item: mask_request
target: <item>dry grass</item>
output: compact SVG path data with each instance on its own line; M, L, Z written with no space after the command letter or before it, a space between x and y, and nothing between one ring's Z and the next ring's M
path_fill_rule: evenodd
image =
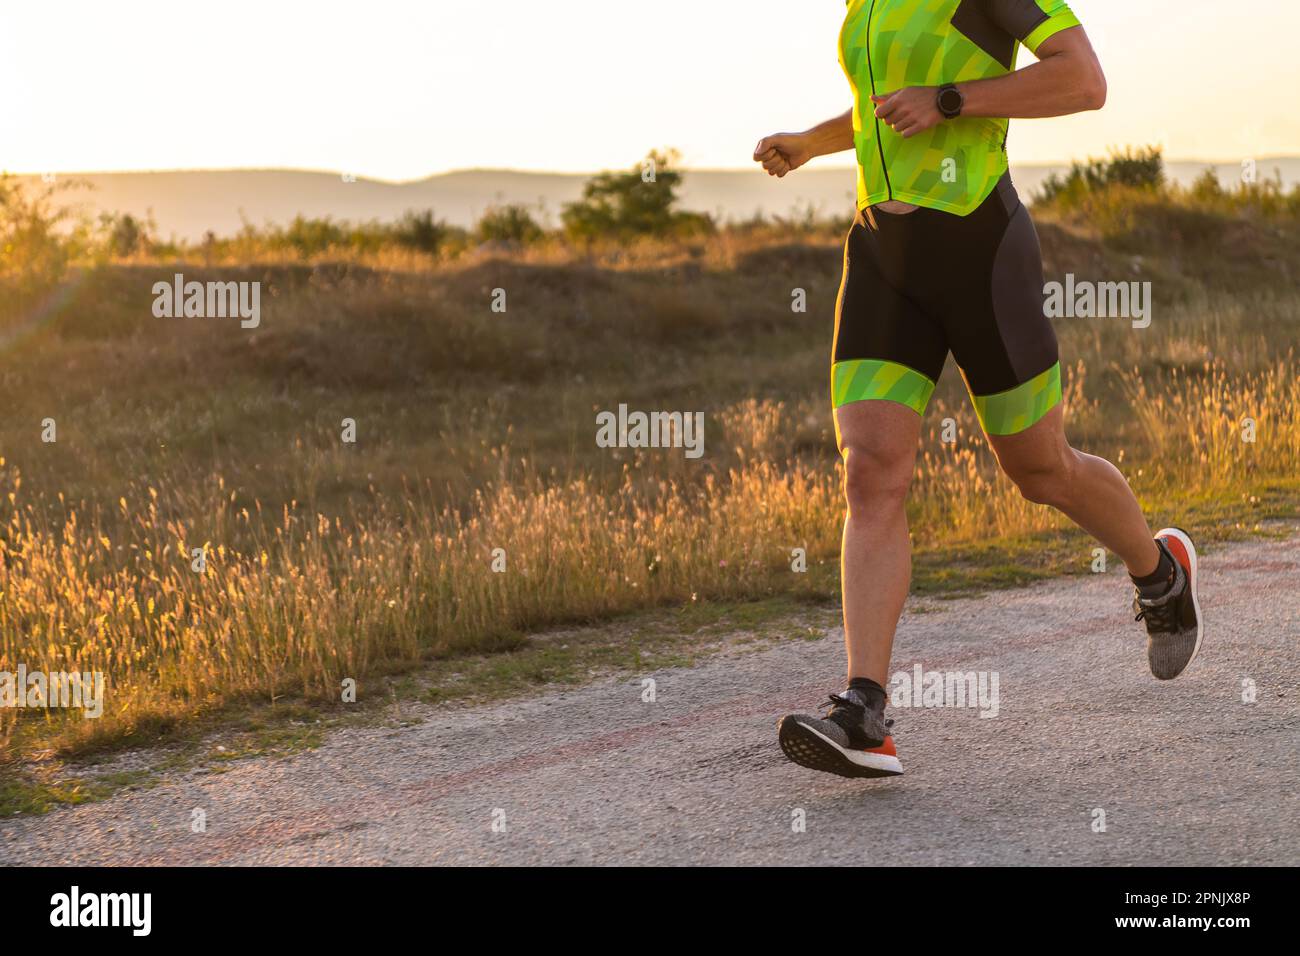
M553 486L527 475L482 488L468 510L432 509L426 500L374 501L363 521L290 508L273 515L214 481L195 499L176 489L144 491L120 502L114 520L69 508L57 524L24 500L21 478L8 469L8 518L0 548L0 669L105 672L111 683L107 715L99 721L48 719L66 746L92 745L225 699L292 692L327 700L338 696L342 679L457 649L506 645L529 628L696 597L744 597L791 586L790 550L802 546L814 562L835 559L841 503L835 472L781 456L783 439L794 431L783 402L747 402L721 416L740 463L725 474L696 481L647 480L629 466L612 494L583 477ZM1135 483L1141 492L1176 485L1203 495L1232 496L1264 479L1292 477L1300 454L1300 386L1291 360L1235 382L1218 366L1156 384L1135 374L1127 378L1143 441ZM993 473L987 454L961 439L955 444L927 443L909 517L919 546L1024 535L1058 527L1054 513L1027 503ZM1258 422L1255 443L1242 441L1242 418ZM194 548L207 549L207 572L190 567ZM7 735L21 711L0 712ZM1071 388L1081 398L1081 371Z

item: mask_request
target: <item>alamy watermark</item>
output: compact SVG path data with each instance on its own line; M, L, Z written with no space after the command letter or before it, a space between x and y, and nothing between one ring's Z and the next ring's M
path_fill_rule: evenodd
M43 709L53 708L82 709L86 718L99 718L103 712L104 676L102 672L48 672L37 670L29 671L25 664L19 664L16 672L0 671L0 708L20 708Z
M164 281L156 282L151 289L154 295L153 316L161 318L239 318L241 327L252 330L260 325L260 281L201 282L185 280L183 274L176 273L171 283Z
M152 893L105 893L81 892L79 886L73 885L68 893L56 893L50 898L51 910L49 921L52 927L128 927L135 937L150 936Z
M1050 318L1126 318L1132 320L1132 327L1136 329L1147 328L1151 323L1151 282L1097 282L1076 279L1073 273L1067 273L1064 283L1053 281L1044 284L1044 315Z
M683 448L687 459L697 459L702 456L704 448L704 412L656 412L628 411L627 404L619 404L617 412L602 410L596 416L596 445L602 448Z
M900 708L967 707L980 709L980 718L996 718L999 712L999 672L957 672L923 671L921 664L915 664L911 673L901 671L892 676L889 698L892 705Z

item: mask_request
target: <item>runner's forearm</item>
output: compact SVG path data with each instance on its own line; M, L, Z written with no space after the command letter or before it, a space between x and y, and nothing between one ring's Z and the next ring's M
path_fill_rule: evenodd
M813 156L821 156L854 149L852 109L850 109L809 129L802 134L807 137L810 150Z
M1060 116L1101 108L1105 101L1106 85L1100 66L1088 47L1071 45L1029 66L1006 75L956 84L965 97L962 116L1001 118L1042 118Z

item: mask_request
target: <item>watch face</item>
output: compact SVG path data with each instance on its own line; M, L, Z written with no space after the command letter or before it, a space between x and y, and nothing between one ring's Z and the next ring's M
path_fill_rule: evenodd
M940 110L946 114L953 115L960 111L963 104L963 99L959 91L955 89L945 89L940 95L939 102Z

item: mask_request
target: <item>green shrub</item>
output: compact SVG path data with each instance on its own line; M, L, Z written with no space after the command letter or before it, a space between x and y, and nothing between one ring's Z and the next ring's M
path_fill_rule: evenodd
M534 219L526 206L518 204L490 207L479 221L477 229L478 238L480 242L499 241L510 241L524 243L533 242L542 237L543 231Z
M1208 167L1193 183L1190 189L1190 194L1193 199L1203 203L1216 203L1222 200L1227 194L1223 188L1214 169Z
M345 245L346 234L343 226L335 223L328 217L311 219L298 215L280 235L283 244L299 252L304 259L332 248Z
M416 211L408 210L394 226L392 233L398 243L408 248L436 254L450 236L450 230L445 222L435 218L433 210Z
M1073 162L1069 172L1063 175L1053 174L1047 178L1034 198L1035 203L1046 204L1076 205L1089 194L1115 186L1159 192L1165 185L1162 150L1160 146L1114 150L1107 159L1090 159L1083 163Z
M25 186L7 173L0 176L0 303L8 309L20 310L35 297L55 286L64 276L73 261L88 254L93 243L89 224L76 218L67 207L60 208L53 200L58 192L83 185L74 181L53 184Z

